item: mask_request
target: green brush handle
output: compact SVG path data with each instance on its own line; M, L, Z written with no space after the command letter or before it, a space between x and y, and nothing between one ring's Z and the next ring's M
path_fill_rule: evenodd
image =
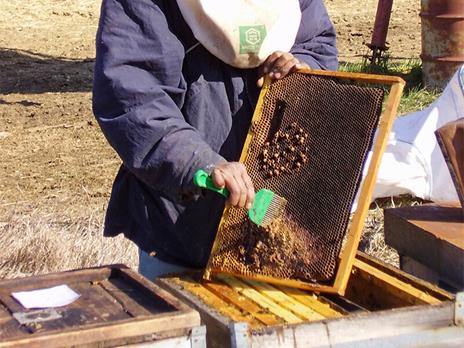
M199 169L194 175L193 180L194 184L198 187L207 189L216 192L220 194L226 198L228 198L230 193L229 192L226 188L217 188L214 184L211 177L210 177L206 171Z

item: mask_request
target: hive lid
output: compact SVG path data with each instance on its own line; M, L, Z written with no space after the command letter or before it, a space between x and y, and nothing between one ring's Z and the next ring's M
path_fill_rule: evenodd
M200 326L200 318L198 313L159 287L123 265L114 265L15 279L0 281L0 347L59 347L72 345L81 346L117 346L153 340L153 334L161 333L165 338L189 335L192 328ZM12 292L25 291L56 286L62 284L66 284L81 296L76 301L68 305L51 309L26 309L11 296Z

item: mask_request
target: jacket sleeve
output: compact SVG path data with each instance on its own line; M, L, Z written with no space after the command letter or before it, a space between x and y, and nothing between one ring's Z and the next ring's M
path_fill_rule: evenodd
M319 69L336 70L338 65L335 30L328 16L323 0L300 0L300 4L302 15L301 23L296 38L295 43L290 52L299 59L307 64L314 69Z
M93 111L105 136L122 160L125 167L148 186L164 193L174 200L195 192L192 182L193 173L198 169L214 165L223 160L221 156L214 152L193 127L186 122L181 112L185 91L185 82L182 76L182 66L184 55L184 47L168 28L167 21L160 7L160 1L146 0L103 0L100 22L96 40L96 57L93 92Z

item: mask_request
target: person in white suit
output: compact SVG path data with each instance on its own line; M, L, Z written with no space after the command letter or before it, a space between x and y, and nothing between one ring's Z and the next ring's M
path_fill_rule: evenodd
M397 196L403 194L409 194L422 199L437 202L458 201L458 196L448 169L434 134L435 130L448 123L464 117L464 64L456 72L438 99L423 110L411 113L397 118L394 124L385 153L382 159L372 200L383 197ZM366 162L364 175L368 166Z

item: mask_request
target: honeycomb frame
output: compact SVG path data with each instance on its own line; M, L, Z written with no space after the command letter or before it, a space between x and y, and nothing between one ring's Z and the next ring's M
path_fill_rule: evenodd
M203 275L205 279L210 279L215 274L221 273L293 287L323 292L343 294L347 284L367 213L381 157L385 149L387 141L397 110L404 85L404 81L399 77L339 72L332 72L304 69L297 72L308 79L313 77L322 81L323 88L332 88L330 84L334 81L337 85L346 86L358 85L372 89L377 88L389 89L389 95L384 107L384 111L378 110L378 118L375 124L377 131L376 141L372 143L375 129L370 129L368 133L372 136L368 141L369 148L364 148L362 163L357 163L356 183L352 182L350 187L349 198L344 199L345 205L347 201L351 205L344 207L344 217L337 220L340 225L335 225L337 229L343 230L343 235L337 234L339 246L332 251L330 262L330 267L332 273L326 272L329 276L316 279L298 279L267 274L260 271L234 270L229 266L222 264L218 266L217 257L223 247L223 233L230 233L230 221L234 221L234 215L238 214L236 208L226 208L220 223L207 267ZM267 167L264 154L257 158L254 142L263 146L263 134L267 134L268 138L264 144L275 143L275 139L282 135L282 129L287 129L284 135L296 141L296 146L301 142L300 150L304 148L305 143L309 135L296 124L296 131L287 124L285 128L280 122L277 129L272 130L272 121L269 122L269 127L264 133L259 124L264 115L268 110L266 99L274 83L283 83L266 80L261 92L250 126L241 156L240 161L246 164L248 159L256 170L256 166ZM266 176L268 180L276 182L272 176L286 175L279 172L279 168L283 169L287 166L287 171L297 171L301 165L305 165L305 152L299 151L297 147L298 157L292 156L293 161L279 159L277 169L274 164L272 171L262 170L262 175ZM347 209L351 209L355 193L359 187L359 195L358 206L348 227ZM361 181L362 168L371 144L372 144L372 155L366 177ZM274 106L273 119L286 116L279 115L279 105ZM255 174L255 178L263 187L262 182ZM340 236L345 239L343 249ZM319 241L314 241L312 245L317 245ZM311 244L305 239L306 246ZM309 165L311 165L311 156L309 156ZM293 79L291 74L286 79ZM351 107L356 107L355 102ZM366 140L362 146L366 146ZM329 84L325 83L326 78Z

